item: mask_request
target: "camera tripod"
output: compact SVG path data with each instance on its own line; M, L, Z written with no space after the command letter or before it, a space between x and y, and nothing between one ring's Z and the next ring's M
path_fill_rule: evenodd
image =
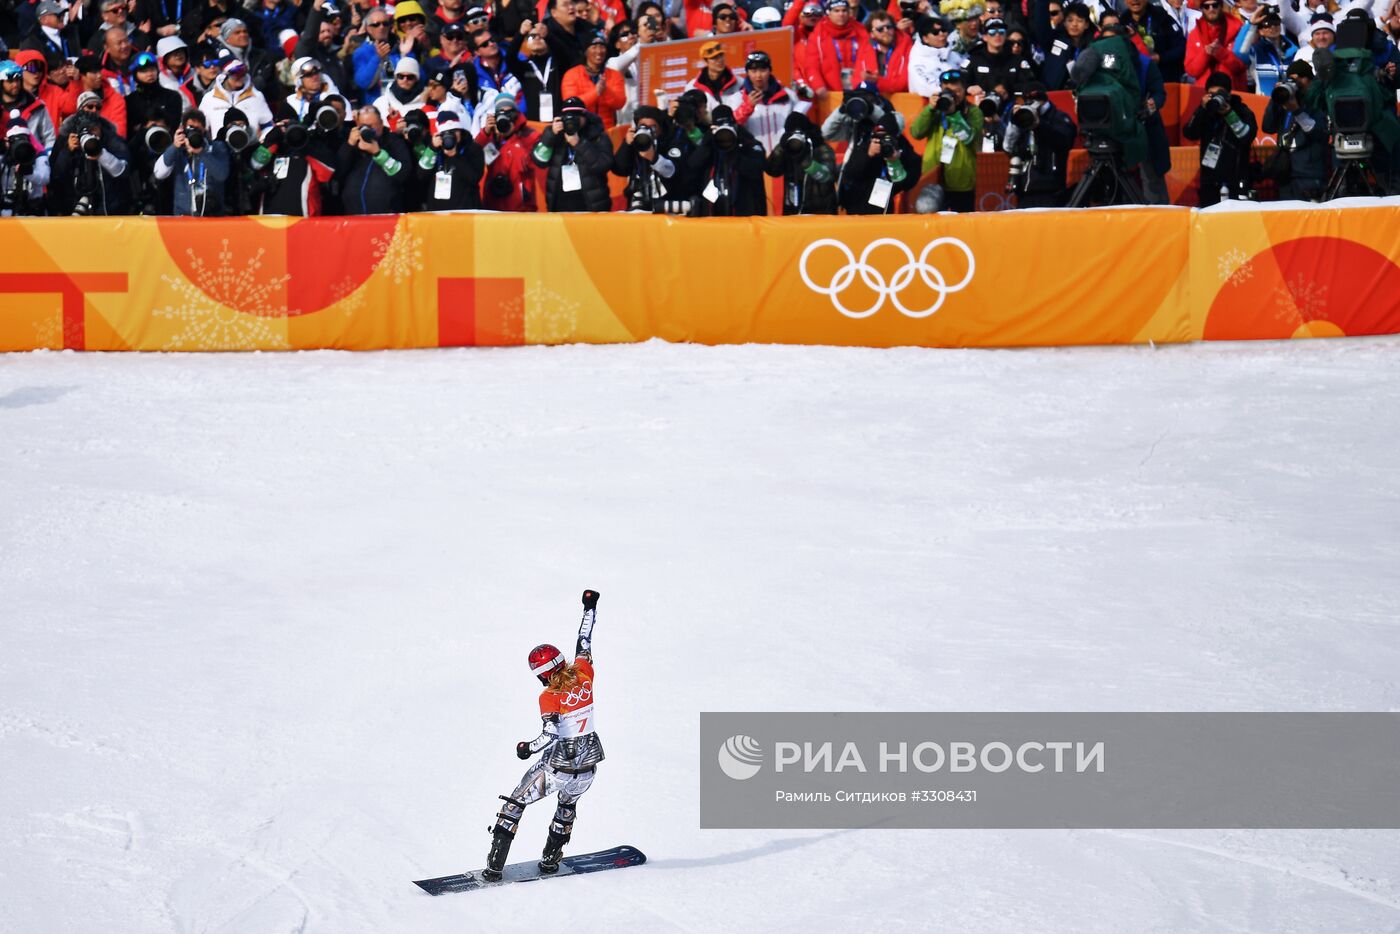
M1146 204L1146 200L1138 183L1124 168L1116 151L1096 151L1091 149L1091 165L1080 180L1067 204L1071 208L1083 207L1096 183L1105 178L1112 181L1112 194L1106 205Z
M1325 202L1354 194L1361 194L1380 197L1385 196L1385 190L1378 180L1367 159L1345 159L1339 158L1321 200Z

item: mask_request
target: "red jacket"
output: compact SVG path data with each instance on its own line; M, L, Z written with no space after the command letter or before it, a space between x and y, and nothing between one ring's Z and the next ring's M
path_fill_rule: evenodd
M47 66L44 54L36 50L29 49L16 52L13 60L22 67L30 62L38 62L44 69L45 76L36 93L36 97L45 106L55 130L69 116L76 112L76 84L71 83L65 87L56 86L47 80Z
M885 74L877 79L877 89L881 95L888 97L892 94L908 92L908 72L909 58L913 43L905 33L896 30L894 46L888 54L888 59L885 63ZM881 56L885 54L883 48L872 42L871 53L875 63L874 74L878 74L878 67Z
M577 65L564 73L561 84L561 97L565 99L576 96L582 100L585 107L600 117L606 130L617 125L616 111L627 104L626 89L622 72L608 68L603 68L604 88L600 91L584 65Z
M482 207L489 210L516 212L536 212L538 208L535 193L537 180L544 172L537 169L531 159L531 152L541 135L527 126L523 126L497 145L500 154L486 168L482 183ZM501 182L491 183L498 178L504 178L511 190L504 195L494 194L493 187L500 187ZM476 137L476 142L483 147L493 142L492 137L483 129Z
M805 73L809 84L813 89L842 90L841 72L845 69L851 69L850 83L853 88L864 82L866 73L877 73L877 67L866 29L853 19L839 29L824 18L814 29L807 43L805 58Z
M1185 72L1194 78L1197 84L1202 84L1211 72L1219 70L1230 75L1233 90L1244 93L1247 89L1246 83L1247 67L1233 52L1236 37L1241 27L1241 22L1233 16L1225 15L1214 25L1201 18L1188 37L1184 63ZM1214 41L1219 41L1220 47L1213 56L1207 54L1206 47Z

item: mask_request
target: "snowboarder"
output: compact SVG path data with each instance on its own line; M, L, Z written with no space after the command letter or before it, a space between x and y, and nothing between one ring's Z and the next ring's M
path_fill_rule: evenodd
M482 876L486 881L499 881L526 805L558 792L558 802L538 869L545 874L557 873L564 845L569 842L578 800L592 784L597 764L605 757L596 731L591 640L599 593L586 589L581 596L584 610L577 641L575 661L569 663L559 649L546 643L535 647L528 655L529 668L545 687L539 699L543 730L535 739L517 743L516 754L522 761L540 752L545 754L528 769L512 794L499 796L504 802L492 831L492 844Z

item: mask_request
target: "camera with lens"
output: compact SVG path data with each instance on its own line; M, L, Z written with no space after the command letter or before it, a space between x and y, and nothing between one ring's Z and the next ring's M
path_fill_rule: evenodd
M582 122L577 114L569 113L562 116L562 127L564 136L577 135L581 132Z
M79 142L80 148L84 155L91 158L95 158L101 154L102 150L102 143L100 134L91 130L84 130L79 137Z
M323 104L315 110L311 121L315 129L324 132L334 132L340 129L342 122L339 110L331 104Z
M894 157L898 151L897 144L893 135L887 131L882 131L876 135L876 140L879 150L881 159L889 159Z
M172 144L173 138L171 133L165 126L155 125L147 128L142 139L148 151L154 155L160 155Z
M1203 106L1208 108L1217 114L1223 116L1231 111L1229 93L1221 90L1216 90L1206 95L1203 101Z
M1010 117L1011 123L1016 127L1022 130L1032 129L1038 125L1039 121L1038 106L1034 103L1025 103L1018 101L1014 106Z
M407 123L404 128L404 135L406 140L410 146L416 146L422 143L425 137L426 132L423 127L415 123Z
M1340 160L1363 160L1374 152L1374 142L1369 129L1371 122L1371 110L1369 98L1361 95L1337 95L1332 102L1332 121L1334 155Z
M32 170L38 154L28 131L22 128L16 128L0 144L3 149L4 160L20 175L26 174Z
M950 114L957 108L957 100L953 93L949 91L943 90L938 94L935 105L936 112L943 114Z
M376 144L379 140L378 132L372 127L362 125L359 129L359 135L361 140L370 144Z
M224 142L235 152L241 152L249 147L253 141L253 135L246 125L234 123L227 126L224 131Z
M188 124L183 129L188 144L191 149L203 149L207 142L203 128L194 124Z
M513 130L515 123L515 115L510 111L503 113L496 113L494 120L497 132L503 135L507 135Z
M1271 93L1271 102L1280 107L1286 107L1291 103L1299 99L1301 94L1301 89L1293 79L1286 79L1278 82Z
M852 96L844 99L840 107L840 112L852 120L858 123L867 121L871 119L871 102L863 96Z
M903 18L912 19L916 18L918 14L918 0L900 0L899 6Z
M698 112L694 105L687 101L682 100L678 103L674 116L678 125L685 128L690 128L694 126L698 118Z
M284 150L291 152L298 152L304 149L310 142L311 132L305 125L297 123L290 123L285 130L283 140ZM363 139L367 134L373 132L367 128L363 128L361 133ZM367 143L377 141L377 135L366 139Z
M93 205L91 197L87 195L83 195L77 199L73 207L72 216L90 216L93 212Z
M497 174L490 178L487 184L487 188L488 194L497 199L502 199L510 196L514 189L514 185L508 176L501 174Z
M998 94L994 92L989 92L979 101L978 106L981 112L985 118L995 118L1001 113L1004 103L1003 98Z
M459 144L459 137L461 131L453 129L447 129L440 132L441 143L441 147L443 151L456 150Z
M651 128L644 125L638 127L635 132L633 140L633 146L636 151L641 153L650 152L656 143Z
M792 158L802 158L811 148L811 142L806 134L799 132L793 132L783 139L782 145Z

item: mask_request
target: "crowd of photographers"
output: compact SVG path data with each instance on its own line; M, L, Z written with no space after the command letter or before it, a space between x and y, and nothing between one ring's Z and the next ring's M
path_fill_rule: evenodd
M610 211L610 178L625 177L627 210L706 216L764 214L771 180L781 180L781 213L885 213L927 173L937 177L914 198L915 211L975 210L978 154L997 149L1011 155L1010 193L1020 207L1077 204L1137 191L1129 200L1166 203L1170 153L1161 113L1167 82L1195 83L1206 91L1181 133L1200 145L1201 203L1250 195L1261 175L1276 182L1281 196L1306 199L1388 188L1400 175L1400 123L1395 116L1400 0L1284 0L1280 7L1261 0L1092 0L871 0L486 0L403 0L392 6L364 0L166 0L21 0L0 5L0 97L5 123L0 150L0 210L10 214L346 215L471 208L534 212L540 185L549 211ZM761 50L732 65L718 40L700 44L700 66L684 93L639 100L637 62L643 44L785 26L794 29L794 81L785 87ZM1081 132L1095 159L1094 190L1071 194L1065 181L1069 154ZM907 126L889 98L907 91L928 102ZM1237 95L1245 90L1271 95L1262 127ZM1072 88L1080 98L1079 127L1048 96ZM1251 156L1261 130L1280 144L1262 167ZM843 93L839 108L820 106L834 91Z

